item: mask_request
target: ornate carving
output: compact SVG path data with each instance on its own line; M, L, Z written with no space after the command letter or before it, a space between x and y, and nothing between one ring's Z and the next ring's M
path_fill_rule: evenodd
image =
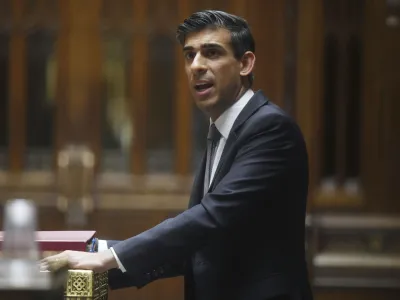
M103 300L107 300L108 296L108 276L107 272L99 274L92 271L84 270L68 270L68 278L67 285L65 291L65 300Z
M67 147L58 154L58 181L60 192L58 200L58 208L67 214L67 222L71 225L82 225L86 223L86 214L92 211L94 207L92 196L92 192L94 183L94 162L95 158L93 152L88 148L84 146L79 146L73 145Z

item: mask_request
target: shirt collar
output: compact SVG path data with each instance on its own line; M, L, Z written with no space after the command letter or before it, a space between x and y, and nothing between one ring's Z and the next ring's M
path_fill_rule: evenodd
M224 111L218 119L214 122L218 130L225 139L227 139L235 121L238 116L242 110L246 105L252 97L254 95L254 91L252 89L248 89L241 97L241 98L225 111Z

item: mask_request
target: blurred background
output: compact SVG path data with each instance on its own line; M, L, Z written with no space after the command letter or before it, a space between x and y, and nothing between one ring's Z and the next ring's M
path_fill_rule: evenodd
M96 229L100 238L126 239L186 209L194 172L204 149L208 121L191 101L184 72L181 48L175 40L175 27L194 11L202 9L220 9L243 16L251 25L256 42L256 64L254 90L262 89L269 98L292 115L301 126L308 146L311 175L307 224L307 251L315 297L322 300L339 299L345 300L400 299L400 111L400 0L75 0L0 0L0 197L1 209L8 198L26 198L34 200L39 209L39 230ZM175 278L155 282L140 290L130 289L111 293L109 299L183 299L183 279Z

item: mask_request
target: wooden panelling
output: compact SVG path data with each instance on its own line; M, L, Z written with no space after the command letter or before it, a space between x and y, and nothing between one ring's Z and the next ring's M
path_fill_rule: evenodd
M333 289L315 289L314 292L314 299L317 300L339 300L337 299L344 300L375 300L379 299L386 300L399 300L399 290L389 290L383 289L379 290L375 289L345 289L341 290Z
M67 93L68 87L69 61L68 50L70 41L68 40L69 34L68 21L70 14L69 7L67 1L59 1L59 21L58 19L59 29L56 44L57 75L56 82L56 97L55 102L56 102L54 139L55 143L54 148L55 153L58 153L67 141L67 135L68 120L66 110L68 103ZM57 155L53 155L54 168L56 165L57 159Z
M26 147L26 105L27 97L26 93L27 89L26 58L26 33L23 26L24 0L12 1L12 14L13 18L12 23L13 28L12 32L10 45L9 78L9 108L8 112L9 134L9 168L11 172L19 172L23 171L24 164L23 164Z
M353 153L359 153L360 122L359 117L361 108L360 101L360 82L362 47L362 23L364 11L364 1L340 1L324 0L324 71L323 76L324 94L321 100L323 108L322 112L324 120L322 127L323 135L321 139L323 146L321 150L321 181L334 185L337 190L342 190L340 194L346 194L345 186L357 180L359 175L359 156Z
M285 0L285 22L284 45L285 52L284 55L284 85L283 101L283 107L287 113L288 113L292 116L295 116L296 107L295 103L296 95L296 70L297 62L296 58L297 52L297 40L298 4L298 0Z
M335 127L335 155L334 159L335 163L334 169L335 171L335 181L338 185L342 185L345 180L345 171L346 159L345 155L346 145L346 129L347 125L345 116L347 111L347 104L348 98L346 94L346 83L343 74L348 74L348 71L346 61L346 53L345 42L347 30L342 30L347 27L346 20L347 9L346 11L347 1L331 1L338 8L335 10L331 9L325 5L325 21L327 29L334 32L338 38L337 45L337 59L335 65L336 70L335 75L341 78L331 78L339 84L334 86L335 91L334 95L336 96L333 101L335 104L335 112L331 112L336 116ZM338 11L332 18L328 18L331 14L330 11Z
M363 84L363 118L364 130L362 138L362 177L366 200L366 210L370 211L391 212L400 212L399 197L400 197L399 176L400 161L399 157L400 149L400 119L398 115L400 108L400 27L389 26L387 19L391 14L384 1L366 1L366 11L364 37L365 42ZM380 43L375 43L378 38Z
M58 55L65 54L68 65L62 67L62 71L67 71L60 77L65 79L58 91L61 103L65 98L66 104L59 107L66 110L64 112L60 111L59 114L65 114L65 125L60 128L66 131L60 134L63 138L62 145L75 144L84 144L89 146L94 152L96 156L96 162L98 163L100 148L100 93L101 71L100 30L100 0L90 0L85 2L71 1L62 2L62 6L68 13L62 15L68 19L62 23L66 27L61 30L63 34L59 43ZM61 51L61 45L68 47Z
M133 101L132 106L131 104L132 110L134 139L131 158L131 168L134 174L144 174L146 166L146 123L147 109L148 67L148 27L147 18L149 1L133 0L133 23L134 29L132 52L132 70L131 93Z
M238 15L242 17L247 18L249 4L244 0L233 0L230 2L230 6L231 6L229 11L230 13Z
M374 42L375 39L382 34L382 29L383 25L379 26L379 20L383 21L384 17L384 5L379 5L378 1L371 1L367 3L366 12L365 33L365 41L364 62L365 62L363 78L363 101L364 105L363 122L365 125L365 131L363 132L362 145L364 150L362 153L362 180L365 187L367 202L371 199L376 199L380 197L382 182L382 176L376 176L376 174L382 174L383 170L382 168L380 150L382 144L381 140L382 132L381 120L382 108L381 104L382 100L382 96L379 78L375 75L379 69L379 60L376 58L379 53L379 49L383 44Z
M174 135L175 137L175 172L181 176L188 175L190 171L190 161L192 146L191 132L192 118L192 102L189 93L187 79L184 68L184 62L182 52L182 46L177 44L176 51L176 60L177 64L175 76L176 88L175 117L174 115L175 123ZM191 2L184 0L177 0L178 17L177 24L182 22L191 14Z
M318 168L319 155L320 123L321 125L322 65L323 33L323 2L319 0L305 0L298 2L297 58L296 93L296 118L304 134L310 159L309 163L310 169L310 191L313 192L317 185L317 179L319 176ZM309 208L314 204L310 203Z
M129 110L134 121L134 138L130 154L132 174L110 173L105 172L98 177L95 194L98 200L97 211L92 215L86 228L96 229L103 238L124 239L148 229L186 206L191 186L191 167L192 143L196 137L192 137L193 105L188 88L181 45L176 45L173 71L167 67L162 71L171 76L173 105L173 127L174 174L148 174L146 167L146 146L150 131L158 130L156 120L149 120L149 91L160 86L150 80L148 75L158 71L157 64L151 64L149 38L159 38L153 33L158 30L164 35L173 35L171 23L178 25L195 10L211 8L222 9L245 17L250 24L256 41L256 63L254 88L263 90L269 98L294 116L303 131L309 152L310 178L310 210L325 208L366 210L376 212L400 212L398 171L400 167L400 119L398 115L400 108L400 42L399 27L389 27L387 1L365 1L362 62L362 144L358 153L361 157L362 195L350 196L342 189L336 189L331 193L320 192L321 160L324 133L323 56L324 37L327 27L338 29L338 21L324 22L324 5L339 1L305 0L260 0L249 2L242 0L197 1L171 0L166 5L174 12L159 18L153 26L149 1L123 0L114 2L129 4L128 18L120 8L115 10L112 21L132 40L128 81L132 101ZM100 154L100 108L102 72L102 36L101 5L106 3L112 7L114 1L86 0L59 0L56 54L57 58L56 125L56 152L69 143L84 143L92 148L98 160ZM26 152L26 103L27 99L26 32L21 24L25 21L24 0L10 0L12 12L12 27L9 47L8 96L9 152L10 173L0 174L0 197L25 197L35 199L40 205L40 229L65 230L64 216L53 207L56 194L53 171L41 175L25 172L23 163ZM110 299L183 299L182 278L176 278L153 283L141 290L129 289L110 293ZM336 111L338 137L335 158L339 181L343 181L348 157L344 155L346 129L351 125L348 120L341 123L339 116L346 114L347 104L343 85L339 86ZM316 299L341 299L346 300L399 299L396 291L316 290ZM9 28L8 20L0 20L1 30ZM37 8L43 10L48 1L28 1L41 4ZM23 173L21 179L11 176L14 172ZM54 21L40 22L44 27ZM343 73L347 73L346 65L341 65ZM118 22L120 14L124 15L124 21Z
M311 178L313 203L320 208L329 209L361 209L363 202L362 187L359 180L359 171L360 151L364 151L359 147L360 133L363 129L359 117L362 110L362 102L360 98L360 74L362 70L361 60L362 50L362 24L364 9L364 1L339 1L325 0L322 7L323 13L321 26L322 30L322 46L319 53L321 60L321 72L317 86L321 90L317 101L318 109L311 112L311 117L318 120L314 129L317 133L315 152L310 153L312 171Z
M254 89L262 89L270 100L283 108L284 86L284 70L285 48L285 1L273 0L275 1L257 1L252 5L247 5L247 18L250 24L256 44L256 49L255 53L256 57Z

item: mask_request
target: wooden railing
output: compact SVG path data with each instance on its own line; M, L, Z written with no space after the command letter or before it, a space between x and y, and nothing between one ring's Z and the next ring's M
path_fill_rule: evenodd
M376 208L375 202L382 193L388 199L384 209L389 209L396 194L395 176L398 160L395 149L400 144L396 138L398 120L392 116L396 104L398 68L395 62L397 30L385 28L386 4L380 2L319 0L289 1L254 1L251 6L244 0L203 2L179 0L158 1L120 0L55 1L49 0L25 1L9 0L0 2L0 170L15 176L37 171L57 174L57 154L70 145L89 147L95 157L96 175L113 174L135 178L161 175L190 179L202 153L208 123L205 116L194 108L189 95L180 47L175 40L175 26L195 10L213 7L242 15L250 22L257 44L254 89L262 89L269 98L290 113L300 125L308 147L310 171L310 208ZM385 37L386 50L382 50L371 41L380 36ZM374 178L376 173L381 174L379 179ZM34 121L41 121L39 128ZM376 56L382 64L376 62Z
M385 290L400 290L400 245L399 241L400 231L400 219L398 215L366 214L314 214L308 216L307 224L309 229L308 248L308 253L312 282L316 290L325 289L364 289L374 290L378 289Z

